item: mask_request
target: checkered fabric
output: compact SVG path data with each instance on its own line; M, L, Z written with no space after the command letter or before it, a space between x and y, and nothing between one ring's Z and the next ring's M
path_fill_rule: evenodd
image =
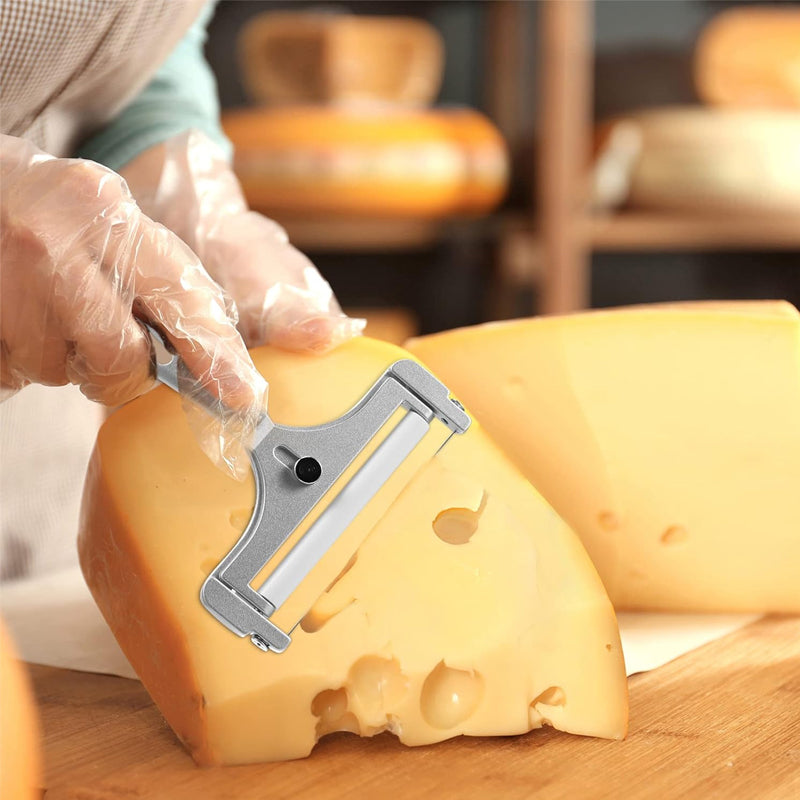
M0 132L26 138L57 157L72 155L78 143L112 119L142 89L179 42L206 4L206 0L0 0Z

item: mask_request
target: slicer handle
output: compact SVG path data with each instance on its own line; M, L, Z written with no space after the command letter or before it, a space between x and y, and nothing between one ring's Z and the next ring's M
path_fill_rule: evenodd
M151 340L151 362L156 379L181 395L181 387L191 387L190 399L213 416L220 416L220 411L229 412L232 416L236 413L227 408L218 398L201 385L169 341L157 328L146 322L141 322ZM265 412L258 427L267 430L273 426Z

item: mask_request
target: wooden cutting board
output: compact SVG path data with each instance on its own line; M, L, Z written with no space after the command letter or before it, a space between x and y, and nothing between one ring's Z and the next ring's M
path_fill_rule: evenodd
M427 800L489 798L651 798L800 799L800 618L772 616L754 623L654 671L630 678L631 724L627 741L613 742L574 736L548 729L506 738L462 738L423 748L406 748L387 733L368 740L341 733L323 739L309 758L299 761L238 767L198 769L185 753L138 681L32 665L31 669L43 719L47 800L126 800L133 798L188 800L299 798L358 800L365 798L423 798Z

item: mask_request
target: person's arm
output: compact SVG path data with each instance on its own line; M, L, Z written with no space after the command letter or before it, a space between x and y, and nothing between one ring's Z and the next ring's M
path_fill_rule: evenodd
M215 79L202 53L206 26L213 7L209 6L143 92L111 124L84 143L78 155L103 163L123 174L137 203L147 215L174 231L197 253L208 272L232 297L239 311L239 329L249 345L269 343L290 349L323 352L362 331L364 322L345 317L331 289L308 258L290 245L283 229L273 221L249 209L230 164L231 148L221 129Z
M241 445L247 445L265 409L267 385L255 368L236 329L235 316L218 285L206 273L196 255L178 237L143 214L118 174L88 160L55 158L17 137L0 136L0 388L5 395L34 382L50 385L77 384L87 397L110 405L122 404L153 386L149 340L138 320L150 321L164 333L208 394L220 401L212 423L203 412L188 416L202 445L216 463L234 474L246 475L250 465Z
M222 132L216 80L203 54L207 26L213 12L214 3L209 3L166 61L141 93L130 102L114 120L81 144L76 156L98 162L118 172L142 153L188 130L200 130L214 143L226 159L230 159L233 148Z
M329 285L309 259L290 244L285 231L271 219L249 209L238 181L225 158L211 141L198 131L189 131L143 153L122 171L137 201L145 212L178 234L197 253L210 275L233 297L239 312L239 329L248 345L272 344L286 349L322 353L361 333L365 321L347 317L342 311Z

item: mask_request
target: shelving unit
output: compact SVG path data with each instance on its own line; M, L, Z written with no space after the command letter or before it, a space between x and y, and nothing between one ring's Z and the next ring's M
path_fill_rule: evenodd
M543 0L539 3L540 101L538 112L540 139L537 156L539 181L536 194L536 212L526 220L510 219L503 229L499 270L501 278L518 281L523 273L539 280L541 313L563 313L587 307L589 298L591 251L689 251L751 249L774 250L800 250L800 221L796 218L738 216L734 214L706 216L630 211L592 218L587 206L587 158L592 130L593 40L593 3L589 0ZM512 29L520 12L520 3L501 0L494 16L504 16L502 25ZM511 254L517 263L502 263L503 254ZM526 247L530 264L522 268L523 256Z
M536 11L538 15L538 140L535 146L537 181L529 211L494 214L477 220L378 219L370 218L281 219L295 245L310 252L414 251L454 239L466 230L497 241L496 285L490 288L492 296L506 296L536 286L538 301L529 313L563 313L588 307L592 251L617 252L771 250L800 250L800 219L786 217L725 214L707 216L634 210L592 216L588 206L588 157L593 129L592 102L594 78L593 0L538 0ZM521 106L533 102L524 79L523 33L528 0L491 0L486 5L485 52L485 105L490 117L511 142L519 140ZM487 316L502 316L509 303L499 302L487 308Z

